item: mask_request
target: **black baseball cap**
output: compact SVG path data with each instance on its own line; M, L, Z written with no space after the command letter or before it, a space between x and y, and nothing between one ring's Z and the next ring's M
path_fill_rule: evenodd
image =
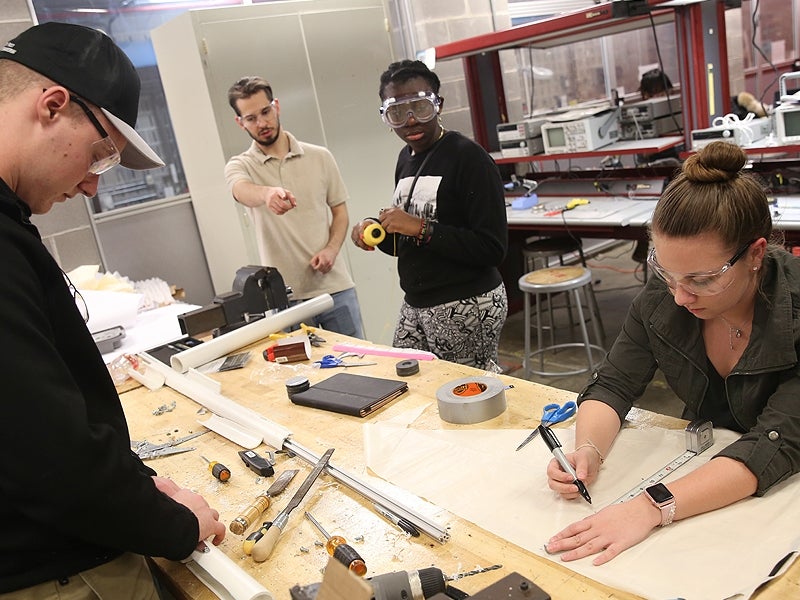
M33 70L61 85L97 106L128 141L121 155L121 164L127 168L140 170L161 167L164 163L135 130L140 92L140 80L133 64L121 49L104 33L95 29L79 25L58 22L48 22L27 29L0 48L0 59L10 59Z

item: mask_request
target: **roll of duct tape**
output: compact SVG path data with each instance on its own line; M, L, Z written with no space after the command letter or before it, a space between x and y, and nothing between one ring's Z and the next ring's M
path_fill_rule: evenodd
M479 376L463 378L447 383L439 388L436 393L440 417L446 422L458 424L472 424L486 421L503 413L507 406L504 390L505 386L496 378Z
M398 376L408 376L413 375L419 373L420 368L419 363L416 359L406 359L408 360L403 360L396 363L396 372Z

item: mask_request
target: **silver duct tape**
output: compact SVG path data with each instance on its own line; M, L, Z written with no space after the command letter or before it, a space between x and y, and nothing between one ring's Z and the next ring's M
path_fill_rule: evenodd
M486 421L503 413L507 407L505 395L505 386L496 378L479 376L462 378L445 384L438 389L436 394L440 417L446 422L458 424L472 424Z

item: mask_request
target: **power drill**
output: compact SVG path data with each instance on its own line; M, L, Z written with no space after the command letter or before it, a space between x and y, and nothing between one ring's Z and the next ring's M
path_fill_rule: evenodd
M436 567L430 567L411 571L401 571L378 575L368 579L373 588L374 593L373 600L426 600L439 593L443 593L456 600L461 600L468 595L448 585L444 573ZM319 582L304 586L295 586L290 589L291 600L314 600L321 585Z

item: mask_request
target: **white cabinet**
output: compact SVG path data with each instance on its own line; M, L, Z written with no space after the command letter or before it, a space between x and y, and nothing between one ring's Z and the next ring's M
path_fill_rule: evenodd
M351 223L376 214L380 207L390 205L395 160L402 143L382 125L378 116L378 78L393 59L385 12L381 0L299 0L227 8L189 11L154 30L151 35L211 275L217 293L229 291L237 268L259 261L249 221L227 191L222 170L229 157L246 149L251 141L235 122L226 92L233 82L245 75L258 75L268 79L281 103L281 124L303 141L324 145L334 154L352 199L348 204ZM401 298L394 260L377 252L366 253L355 248L347 238L342 254L349 263L356 283L368 338L376 342L390 343Z

